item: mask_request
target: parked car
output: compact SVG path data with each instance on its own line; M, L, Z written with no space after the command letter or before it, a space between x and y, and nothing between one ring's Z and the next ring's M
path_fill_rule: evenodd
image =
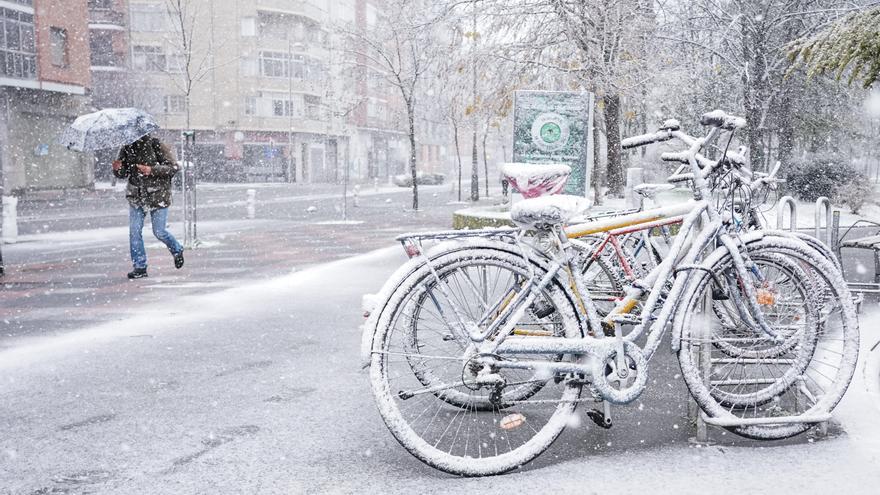
M417 185L436 185L443 184L445 180L445 175L438 173L429 173L417 172ZM411 174L402 174L400 175L395 175L392 179L394 184L401 187L412 187L412 178Z

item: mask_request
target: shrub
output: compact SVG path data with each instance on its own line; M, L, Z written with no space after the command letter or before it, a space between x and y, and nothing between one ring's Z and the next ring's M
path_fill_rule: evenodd
M838 187L834 196L834 200L840 203L847 205L853 213L858 214L863 206L871 200L874 194L873 186L869 179L862 174L858 174L862 176L862 180L857 180L848 184Z
M867 184L868 178L848 165L837 160L824 158L815 158L800 165L796 165L794 169L790 171L786 179L790 190L792 194L803 200L812 202L823 195L835 200L848 187L858 183Z

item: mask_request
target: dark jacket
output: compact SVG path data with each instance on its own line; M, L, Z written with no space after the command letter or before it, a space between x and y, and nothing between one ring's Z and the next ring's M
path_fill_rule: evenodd
M126 196L132 206L150 209L164 208L171 206L172 188L172 178L178 172L179 167L171 150L158 139L148 135L131 144L125 146L121 148L117 159L122 162L121 168L113 172L117 178L128 178ZM152 173L148 176L143 175L137 168L136 164L144 164L152 167Z

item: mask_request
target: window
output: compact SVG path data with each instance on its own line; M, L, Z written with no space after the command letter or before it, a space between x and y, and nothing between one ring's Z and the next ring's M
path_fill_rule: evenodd
M88 0L88 9L98 9L107 10L112 8L115 0Z
M289 77L289 63L287 54L280 52L261 52L260 57L260 71L262 76L267 77L274 77L276 78Z
M284 99L286 100L272 99L273 111L273 115L276 116L283 117L281 116L287 117L291 116L293 111L293 106L291 101Z
M90 42L91 66L114 66L121 65L116 54L113 50L113 35L111 31L95 30L90 31Z
M258 75L258 63L259 61L253 58L249 58L245 55L243 55L240 61L241 70L242 76L249 77L254 77Z
M134 70L144 72L162 72L166 70L166 57L163 51L162 47L154 46L136 45L132 47L132 66Z
M68 62L67 32L64 28L52 27L50 29L50 56L52 65L58 67L68 67Z
M36 56L34 38L34 22L33 15L9 9L0 8L0 76L32 79L36 77Z
M179 95L166 95L164 98L164 114L181 114L185 112L186 108L186 100L185 96Z
M306 117L312 120L324 120L322 101L320 97L312 95L304 95L304 101L306 108Z
M186 67L186 60L184 55L180 54L167 55L167 71L173 73L181 73L185 71Z
M246 37L251 37L256 36L256 17L243 17L241 20L241 36Z
M161 32L170 30L170 18L164 5L138 4L132 4L130 7L130 26L132 31L141 32Z
M257 114L257 98L253 96L245 96L245 102L244 113L249 116L253 116Z

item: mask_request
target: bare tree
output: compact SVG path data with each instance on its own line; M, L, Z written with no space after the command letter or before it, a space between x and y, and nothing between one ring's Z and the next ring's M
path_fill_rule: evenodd
M191 127L191 96L196 85L207 77L214 68L213 59L214 54L213 37L205 34L206 27L202 24L205 20L207 13L204 9L204 3L199 0L164 0L171 27L171 34L168 38L168 42L174 49L176 53L170 54L169 60L175 59L174 63L169 64L168 71L172 76L172 82L184 96L186 121L185 126L188 131Z
M348 38L350 51L354 52L357 63L365 65L367 69L378 73L385 81L398 90L405 107L410 148L409 165L412 182L413 210L419 210L417 175L416 113L423 79L430 72L441 53L437 48L438 40L442 32L443 13L431 8L431 4L427 2L415 2L404 0L388 0L382 15L378 16L375 25L357 29L350 26L339 29Z

